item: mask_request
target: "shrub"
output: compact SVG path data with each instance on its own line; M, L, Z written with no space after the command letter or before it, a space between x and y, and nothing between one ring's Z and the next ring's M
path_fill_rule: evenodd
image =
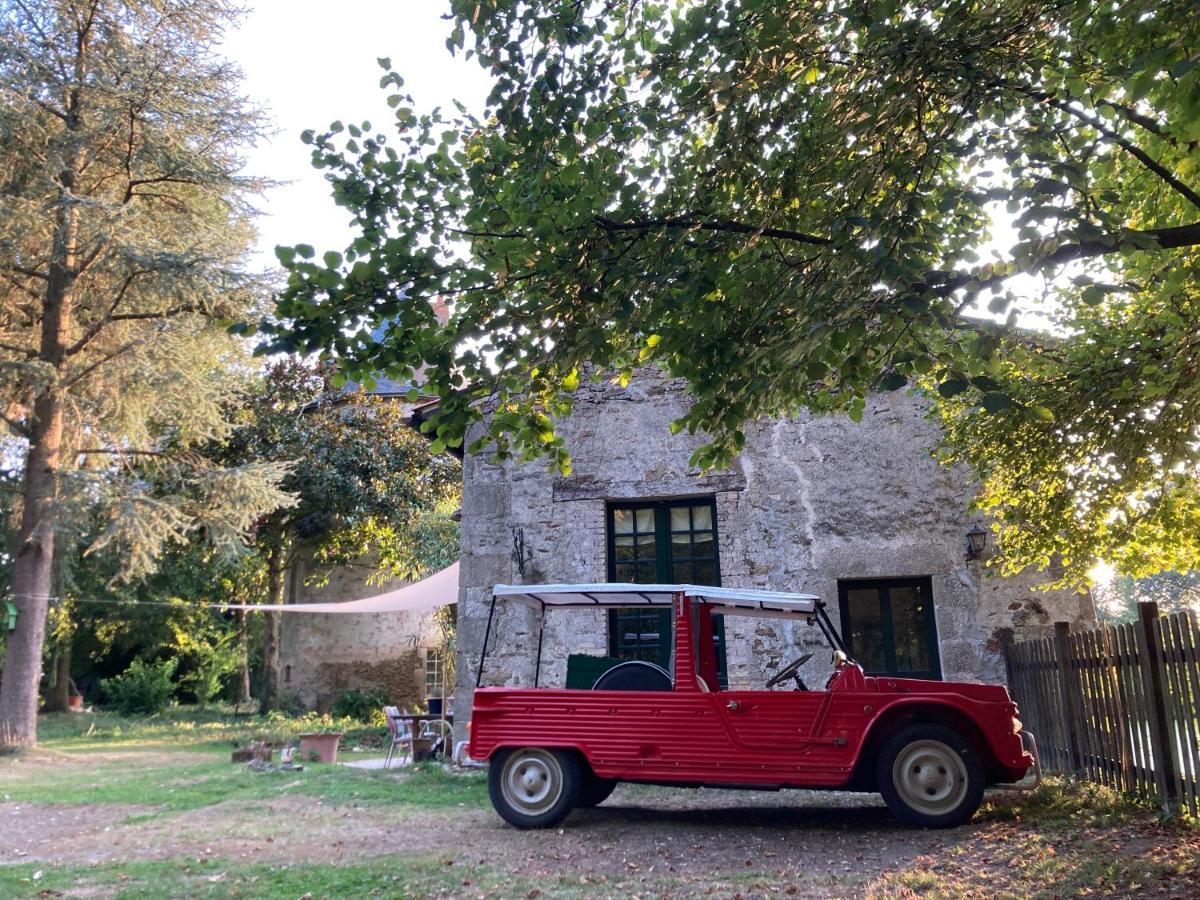
M167 660L149 664L137 658L124 673L113 678L102 680L101 685L110 704L122 715L154 714L163 711L167 706L174 691L172 679L178 660Z
M381 690L375 689L362 690L358 689L352 689L341 692L330 710L333 716L341 718L349 718L364 722L372 722L382 714L382 708L389 703L387 697Z

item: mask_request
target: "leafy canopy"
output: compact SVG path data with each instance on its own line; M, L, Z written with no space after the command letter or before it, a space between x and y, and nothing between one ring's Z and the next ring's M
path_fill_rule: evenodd
M205 451L221 466L286 465L289 469L280 486L295 500L260 517L250 546L260 567L276 549L287 562L298 552L310 554L320 575L337 565L363 566L369 583L400 577L416 578L449 564L457 557L457 525L450 516L458 506L461 479L458 461L446 454L432 454L429 442L408 425L405 405L393 399L366 395L357 390L331 390L329 369L286 357L268 364L254 391L238 403L229 416L236 426L227 439Z
M1006 565L1016 568L1066 554L1065 580L1079 581L1098 554L1132 571L1198 563L1197 524L1196 246L1200 243L1200 21L1191 2L1003 0L906 4L890 0L693 0L689 2L454 0L449 50L474 55L495 79L485 115L417 113L387 59L381 83L396 114L390 135L354 123L303 136L357 229L350 247L320 257L306 245L278 250L290 279L278 306L277 345L337 356L353 378L375 370L400 378L421 364L442 401L437 441L457 446L480 418L500 453L549 456L563 470L570 462L552 419L567 412L581 373L611 372L624 384L643 363L687 379L696 401L675 427L702 431L712 439L692 460L703 468L724 464L743 447L746 421L811 409L861 415L867 392L918 384L943 403L947 458L972 461L984 482L981 503L997 520ZM1040 343L1011 328L1029 310L1058 319L1060 339ZM982 259L997 214L1015 223L1012 246ZM1023 302L1011 287L1019 274L1047 279L1046 299ZM428 309L436 294L450 299L456 315L443 328Z

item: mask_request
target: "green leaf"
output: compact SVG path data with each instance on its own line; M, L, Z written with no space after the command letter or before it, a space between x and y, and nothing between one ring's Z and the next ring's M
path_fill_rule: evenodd
M955 378L951 378L940 383L937 388L939 394L943 397L948 399L958 395L967 390L968 386L967 382L963 380Z
M1011 398L1003 393L995 392L991 392L984 395L982 399L982 405L985 410L990 413L997 413L1013 407L1013 402Z

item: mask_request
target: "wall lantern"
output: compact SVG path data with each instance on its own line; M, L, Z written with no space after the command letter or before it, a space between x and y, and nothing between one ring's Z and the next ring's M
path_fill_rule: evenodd
M15 630L17 618L17 608L13 602L6 602L0 609L0 628L10 631Z
M965 555L967 560L976 560L981 557L986 546L987 540L988 532L977 524L976 524L967 532L966 539Z

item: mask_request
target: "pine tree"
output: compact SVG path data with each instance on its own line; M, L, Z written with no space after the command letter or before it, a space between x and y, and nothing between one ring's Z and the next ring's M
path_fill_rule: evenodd
M97 544L122 552L127 576L147 573L165 547L200 532L225 549L236 548L258 517L288 500L277 486L285 468L269 464L222 468L196 455L192 448L227 434L221 401L247 373L238 342L225 331L222 320L251 316L262 304L264 284L243 269L252 238L250 199L261 184L241 176L239 152L262 133L263 116L238 93L238 71L212 51L237 9L222 0L162 3L151 0L6 0L0 3L0 368L0 416L23 453L11 582L19 619L7 642L0 691L0 745L35 745L37 697L48 602L56 592L56 542L69 541L81 507L103 505L107 519Z

